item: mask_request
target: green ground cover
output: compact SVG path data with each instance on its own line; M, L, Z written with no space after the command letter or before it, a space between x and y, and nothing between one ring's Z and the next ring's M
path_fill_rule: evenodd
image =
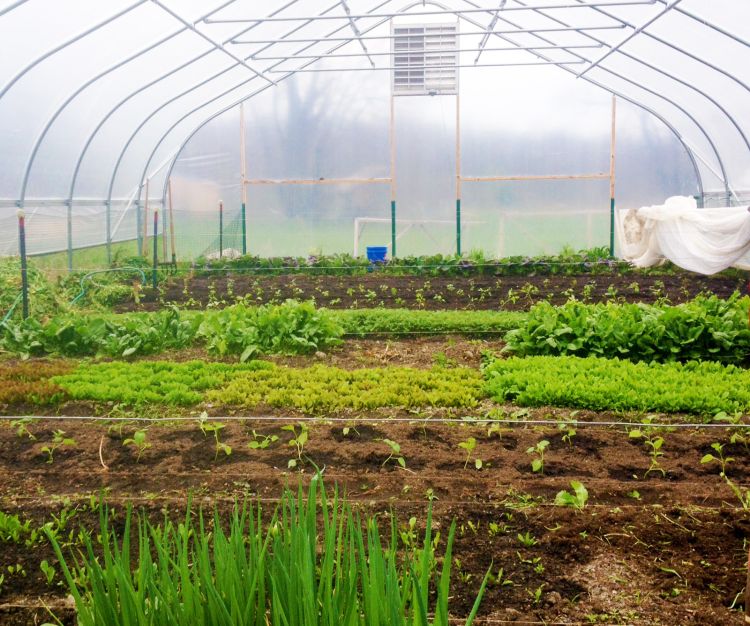
M600 411L636 411L714 415L721 411L729 413L750 411L750 371L730 365L708 362L634 363L628 360L563 356L537 356L522 358L497 359L484 368L487 392L496 402L510 402L523 406L549 406L579 408Z

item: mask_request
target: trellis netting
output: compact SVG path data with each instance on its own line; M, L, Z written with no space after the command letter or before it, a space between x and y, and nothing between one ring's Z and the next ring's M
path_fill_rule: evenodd
M397 245L399 255L480 250L489 255L529 254L610 243L611 176L614 172L616 206L625 209L661 204L671 195L696 197L699 206L739 206L747 202L750 178L750 4L728 0L443 0L439 2L384 0L299 0L243 2L236 0L77 0L6 0L0 7L0 255L17 254L16 212L22 208L27 218L27 243L30 254L59 253L80 267L151 249L153 209L159 210L159 253L185 260L224 249L267 256L364 251L365 245ZM613 95L617 103L615 167L611 160ZM454 34L438 38L436 27Z

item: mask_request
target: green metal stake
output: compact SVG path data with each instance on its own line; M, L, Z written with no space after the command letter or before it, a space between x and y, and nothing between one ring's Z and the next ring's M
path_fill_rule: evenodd
M219 258L223 258L223 201L219 200Z
M391 249L392 247L391 254L392 258L396 258L397 253L396 228L396 201L392 199L391 204L391 242L392 240Z
M459 257L462 255L461 232L461 199L457 197L456 204L456 252Z
M244 201L241 205L241 215L242 237L242 252L243 256L247 254L247 241L246 218L246 205Z
M141 222L142 220L140 202L136 202L135 207L136 218L137 248L137 256L141 257L143 254L142 226Z
M106 203L105 201L106 213L106 249L107 265L111 267L112 261L112 249L111 226L111 204L108 200Z
M28 277L28 272L26 250L25 225L25 215L22 209L18 213L19 237L19 249L21 264L22 292L22 310L24 319L29 317Z
M610 200L610 248L609 253L611 258L614 258L615 254L615 199L613 196Z
M73 271L73 255L72 232L72 209L71 202L67 202L67 251L68 271L71 272Z
M153 246L153 259L152 282L152 286L155 290L157 286L158 258L158 208L154 207L154 212L153 229L154 227Z

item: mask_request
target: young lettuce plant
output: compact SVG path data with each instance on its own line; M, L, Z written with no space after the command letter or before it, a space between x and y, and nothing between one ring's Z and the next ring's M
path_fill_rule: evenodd
M558 506L565 506L574 508L579 511L583 510L588 500L589 495L587 488L580 482L575 480L570 483L573 490L573 493L563 490L557 493L554 503Z
M468 439L459 443L458 446L466 451L466 458L464 466L464 469L466 469L470 460L472 452L475 450L477 443L476 439L473 437L469 437ZM483 466L483 462L482 459L477 457L474 461L474 465L477 470L481 470Z

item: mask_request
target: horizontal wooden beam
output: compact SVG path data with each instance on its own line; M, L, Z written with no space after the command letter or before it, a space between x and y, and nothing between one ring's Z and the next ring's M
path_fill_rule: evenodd
M517 176L499 176L477 177L460 177L461 182L490 182L513 181L530 181L553 180L582 180L605 179L609 179L610 175L607 173L598 173L596 174L560 175L539 175Z
M349 178L345 179L329 178L320 178L318 179L247 179L243 181L247 185L328 185L351 184L391 184L391 178Z

